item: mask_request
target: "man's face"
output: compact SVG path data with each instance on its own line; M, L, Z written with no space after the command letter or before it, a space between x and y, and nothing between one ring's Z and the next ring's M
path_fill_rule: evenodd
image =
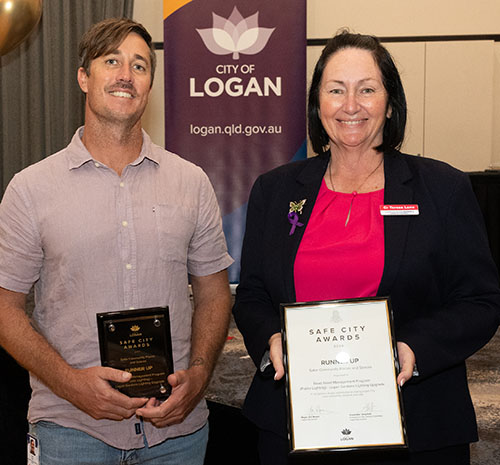
M87 94L86 105L87 118L95 118L99 121L110 123L127 123L132 126L139 121L147 105L151 84L151 67L149 49L142 37L135 33L130 33L116 49L108 54L98 57L91 62L89 76L82 67L78 71L78 80L82 91Z

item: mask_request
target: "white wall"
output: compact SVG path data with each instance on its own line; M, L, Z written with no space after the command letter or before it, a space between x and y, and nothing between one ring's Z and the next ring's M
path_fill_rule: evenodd
M406 42L385 44L396 60L407 94L409 110L409 124L403 150L444 160L465 171L480 171L492 166L500 168L500 69L500 43L489 41L457 42ZM421 0L417 2L413 0L308 0L307 38L328 38L344 26L354 31L386 37L500 34L500 0ZM157 144L164 145L163 50L157 52L158 66L149 106L144 118L144 126ZM163 0L135 0L134 17L148 28L155 42L163 42ZM315 63L322 47L308 47L307 68L308 83Z

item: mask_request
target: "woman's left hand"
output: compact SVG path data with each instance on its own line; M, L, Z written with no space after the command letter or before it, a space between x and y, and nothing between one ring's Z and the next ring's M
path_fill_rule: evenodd
M414 353L410 347L406 343L402 342L397 342L397 347L400 366L400 372L397 378L397 382L401 387L406 382L412 378L416 362L416 358Z
M281 333L274 333L269 340L270 354L270 359L272 363L275 370L275 374L274 379L276 381L280 380L284 375L283 354L282 349L282 342Z

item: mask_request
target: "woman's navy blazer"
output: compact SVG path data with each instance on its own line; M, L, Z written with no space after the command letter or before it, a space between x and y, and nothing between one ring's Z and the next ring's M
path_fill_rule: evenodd
M390 296L393 310L396 338L408 344L415 353L420 375L407 382L402 390L410 450L426 450L477 441L477 426L467 383L465 360L490 340L500 323L500 294L497 271L489 250L483 219L467 175L442 162L394 152L384 154L384 204L418 204L418 216L384 216L385 259L383 274L377 296ZM250 356L258 368L266 350L270 336L281 330L279 304L295 301L294 276L294 260L329 161L329 152L322 155L279 167L259 177L253 186L248 207L246 229L242 252L241 274L233 312ZM244 414L262 429L286 436L286 403L284 381L273 381L273 370L270 366L262 373L257 370L244 405ZM288 220L289 203L307 199L298 221L305 224L290 235L291 224Z

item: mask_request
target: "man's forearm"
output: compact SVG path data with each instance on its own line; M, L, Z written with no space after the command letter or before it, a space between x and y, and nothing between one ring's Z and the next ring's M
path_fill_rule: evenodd
M200 277L191 276L194 300L194 310L192 322L192 341L190 367L195 366L203 366L206 370L208 379L211 375L226 339L230 316L231 298L226 270L208 276Z
M130 380L130 374L107 367L91 367L84 369L77 369L70 366L50 344L47 340L32 327L30 320L24 312L25 295L17 293L0 288L0 343L21 365L32 373L44 383L55 395L65 399L84 412L96 419L105 418L115 420L120 420L130 417L135 414L136 409L145 403L146 399L129 398L115 390L109 385L108 380L123 382Z
M56 392L63 390L60 380L68 376L71 368L43 336L34 329L24 310L25 302L25 295L0 288L0 345L22 366L36 376L54 392L64 397L63 392Z

